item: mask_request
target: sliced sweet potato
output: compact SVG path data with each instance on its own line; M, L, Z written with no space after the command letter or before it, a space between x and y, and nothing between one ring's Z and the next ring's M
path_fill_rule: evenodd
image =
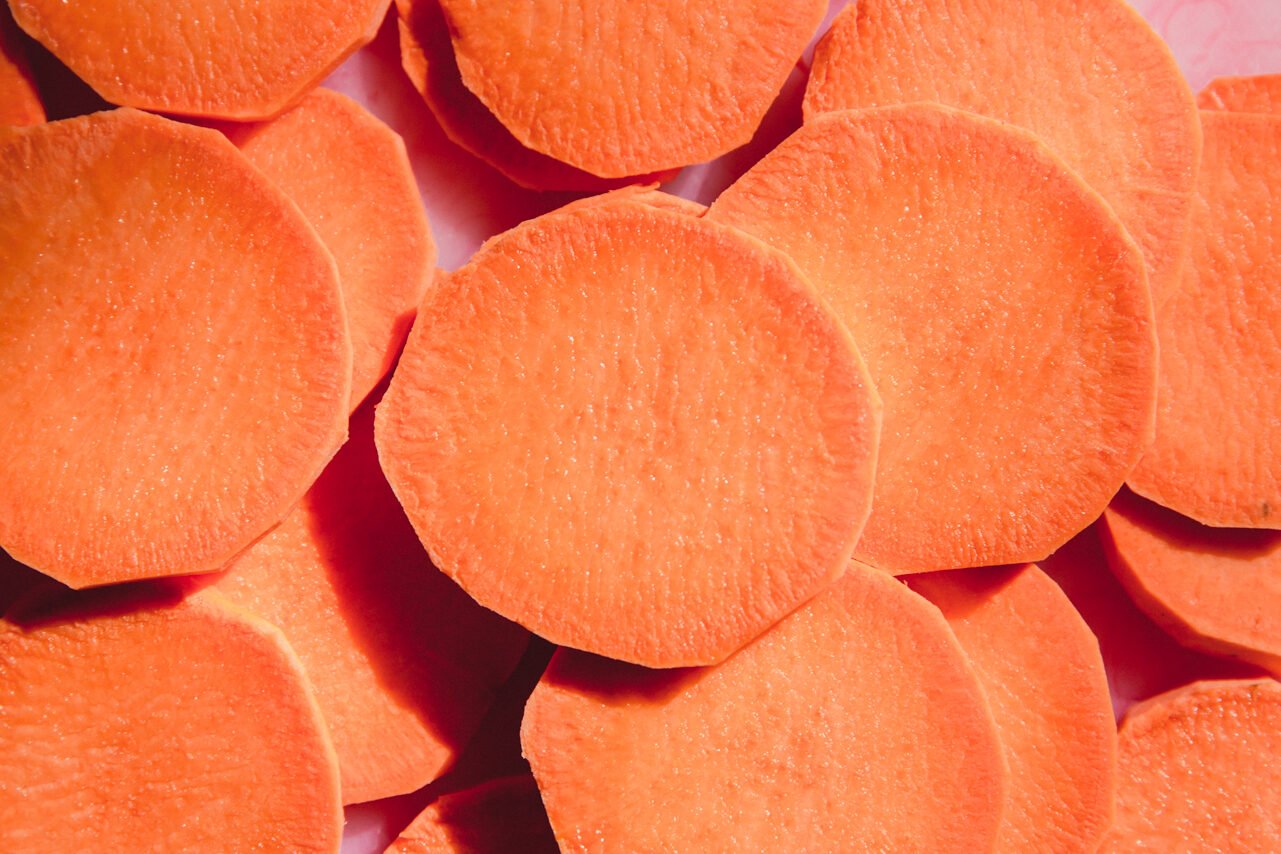
M1105 852L1156 851L1225 851L1258 852L1281 850L1281 734L1281 685L1272 679L1198 682L1156 697L1130 710L1119 734L1120 772L1116 821L1101 850Z
M791 256L851 329L885 403L885 421L872 514L855 555L881 568L899 573L1041 560L1100 515L1151 440L1155 401L1156 343L1141 254L1102 200L1035 138L1008 125L937 106L917 105L818 115L745 174L712 205L707 218L744 229Z
M337 761L299 663L278 630L226 603L214 593L201 593L183 602L112 597L101 607L29 615L16 622L0 619L0 813L0 849L13 854L64 851L244 851L338 852L342 823Z
M546 215L493 239L464 267L430 289L377 418L378 451L389 481L436 563L478 601L554 642L652 666L719 662L840 575L869 510L880 406L852 340L789 260L747 235L703 219L625 198Z
M1114 500L1102 520L1103 541L1111 569L1140 608L1171 634L1190 647L1247 661L1281 674L1281 532L1208 527L1124 491Z
M519 185L528 189L599 192L630 183L667 180L675 174L674 170L642 176L603 178L525 146L502 124L463 82L453 50L448 27L438 0L396 0L402 64L410 80L422 96L446 135L456 144L485 162Z
M1281 444L1276 441L1281 416L1281 268L1281 116L1209 111L1202 113L1205 146L1194 213L1190 259L1178 294L1158 310L1157 323L1161 346L1156 438L1127 482L1136 493L1204 524L1229 527L1281 529Z
M231 132L231 137L246 156L294 201L325 243L337 264L353 349L352 409L358 406L390 370L406 338L416 308L434 274L436 250L403 140L393 131L350 98L318 88L287 113L268 123Z
M652 671L567 650L559 651L528 702L521 738L562 852L705 851L732 849L747 851L988 851L996 839L1009 778L992 716L978 680L951 630L936 608L888 576L854 564L845 577L718 667L678 671Z
M1197 106L1203 110L1276 114L1281 113L1281 74L1258 75L1216 78L1197 94Z
M257 0L192 0L178 4L151 0L75 0L11 0L10 6L19 25L112 104L174 114L238 120L268 119L292 105L358 48L372 39L388 8L390 0Z
M483 0L440 0L462 81L520 144L601 177L614 178L702 163L748 142L823 17L827 4L821 0L705 0L699 3L638 4L624 0L604 2L529 0L497 4Z
M924 101L936 102L1010 122L1036 134L1104 197L1144 253L1152 293L1158 306L1178 289L1201 144L1194 98L1168 46L1126 0L987 0L959 3L954 0L859 0L842 12L818 46L805 99L806 120L823 111Z
M33 78L20 33L6 5L0 5L0 126L29 126L43 123L46 119L45 111Z
M967 569L911 576L909 586L939 607L977 674L988 698L1012 777L1008 799L995 850L999 852L1095 851L1113 819L1116 783L1116 729L1104 665L1095 636L1059 586L1034 564L1019 567Z
M414 791L437 777L460 753L521 656L529 634L479 606L432 565L381 474L373 441L373 407L365 406L353 417L350 439L287 520L235 562L214 589L280 628L297 652L312 683L341 764L344 803L361 802Z
M285 517L345 439L352 354L334 262L295 206L218 133L126 109L0 133L0 346L0 545L15 558L73 587L218 569Z

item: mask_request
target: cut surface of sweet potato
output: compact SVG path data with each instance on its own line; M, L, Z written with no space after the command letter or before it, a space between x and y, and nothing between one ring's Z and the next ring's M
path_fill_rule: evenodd
M1006 124L933 105L914 105L818 115L739 179L711 206L707 218L742 228L790 255L846 323L864 356L886 407L873 510L855 555L893 573L1040 561L1099 516L1151 441L1155 405L1156 339L1142 256L1104 202L1035 138Z
M730 847L745 851L991 851L1003 812L1008 779L995 724L976 675L939 610L889 576L854 564L842 579L718 667L657 672L568 650L558 652L526 707L521 739L562 852L709 851Z
M342 825L337 761L300 665L279 631L207 592L181 602L157 600L140 605L124 596L93 612L43 614L0 624L0 849L12 854L58 851L246 851L338 852Z
M789 260L744 234L699 218L625 198L540 217L494 239L466 265L431 288L376 419L379 454L388 479L436 563L481 603L557 643L653 666L718 662L840 575L869 510L880 406L852 340Z
M296 207L217 132L125 109L0 133L0 352L0 546L21 561L75 588L154 576L215 571L280 521L308 488L346 437L351 351L334 262Z

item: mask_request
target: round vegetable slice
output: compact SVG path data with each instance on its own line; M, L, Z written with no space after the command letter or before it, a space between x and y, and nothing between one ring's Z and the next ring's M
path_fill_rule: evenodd
M435 779L462 751L528 643L528 633L479 606L431 564L380 471L373 441L373 407L363 407L352 420L352 436L304 498L279 527L249 549L215 585L220 594L281 628L304 665L329 728L341 766L344 803L362 802L413 791Z
M27 126L41 124L46 120L45 111L33 78L19 31L6 6L0 6L0 125L15 126Z
M1189 647L1253 662L1276 673L1281 673L1281 532L1208 527L1133 495L1122 492L1103 516L1102 532L1109 565L1135 602L1156 622Z
M1119 733L1120 776L1116 821L1101 850L1106 852L1151 851L1228 851L1257 852L1281 850L1281 741L1281 684L1269 679L1198 682L1161 695L1132 708Z
M277 629L226 604L215 594L201 593L182 603L114 601L89 612L57 612L23 624L0 620L0 816L0 848L6 851L338 851L342 822L337 763L300 665Z
M912 576L908 586L940 608L975 671L990 703L1012 779L995 850L999 852L1095 851L1113 821L1117 754L1115 721L1103 662L1096 637L1058 585L1033 564L1019 567L966 569Z
M855 555L881 569L908 572L1042 560L1101 513L1152 438L1157 344L1141 255L1102 200L1033 137L1008 125L936 106L919 105L816 116L727 190L712 206L707 217L747 230L791 256L851 329L885 404L874 508Z
M75 588L144 577L216 570L282 519L345 439L351 355L334 262L296 208L219 133L125 109L0 134L0 313L6 325L0 340L0 545L23 562Z
M522 145L601 177L613 178L703 163L748 142L825 14L824 0L710 0L639 4L625 0L601 2L533 0L497 4L483 0L441 0L462 81Z
M1203 110L1276 114L1281 113L1281 74L1259 75L1215 78L1197 95L1197 104Z
M402 64L410 80L422 96L439 124L451 141L485 162L519 185L528 189L598 192L634 182L661 181L674 176L674 171L638 177L602 178L523 145L463 83L454 54L448 26L438 0L396 0Z
M655 672L570 651L559 651L527 704L521 740L563 852L710 851L731 847L745 851L990 851L995 840L1009 782L996 729L979 681L939 610L890 577L855 564L845 577L718 667L695 670Z
M1207 525L1281 529L1281 445L1274 440L1281 427L1281 277L1281 219L1277 188L1281 175L1281 116L1208 111L1201 113L1206 145L1199 180L1190 258L1179 293L1156 313L1161 347L1156 438L1127 482L1136 493Z
M492 780L466 790L444 794L427 807L389 847L388 854L493 854L559 854L557 846L533 778L527 775Z
M239 120L268 119L289 107L352 53L373 38L386 13L390 0L257 0L193 0L175 4L158 0L75 0L12 0L10 5L18 24L107 100L118 105L175 114Z
M377 417L378 452L389 481L435 562L478 601L554 642L650 666L673 666L719 662L841 574L869 510L880 406L850 336L788 260L747 235L696 217L625 198L546 215L495 238L465 266L430 289Z
M1201 141L1193 95L1167 45L1126 0L860 0L843 11L818 46L805 99L806 119L825 111L924 101L941 103L1009 122L1037 134L1106 200L1143 251L1154 298L1158 305L1178 288Z
M358 406L390 370L406 338L416 307L434 274L436 250L402 138L357 103L337 93L318 88L288 112L269 123L231 133L243 153L297 204L336 260L353 349L352 409Z

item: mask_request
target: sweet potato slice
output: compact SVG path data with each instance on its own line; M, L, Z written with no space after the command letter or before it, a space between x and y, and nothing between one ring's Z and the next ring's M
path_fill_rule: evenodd
M540 217L490 241L471 262L430 289L376 420L380 458L389 481L437 565L482 603L552 641L652 667L712 663L723 659L841 574L869 510L880 406L852 340L789 260L752 238L710 221L624 198Z
M201 593L185 601L113 602L90 613L58 611L18 622L0 620L0 819L0 848L11 854L63 851L248 851L338 852L342 823L337 762L301 667L278 630L222 601L215 593Z
M1210 528L1124 491L1114 500L1102 520L1103 541L1111 569L1140 608L1172 635L1189 647L1248 661L1281 675L1281 531Z
M351 356L334 262L295 206L218 133L125 109L0 134L0 356L0 546L21 561L74 587L219 568L283 518L345 439Z
M1132 708L1124 721L1119 734L1120 775L1116 821L1101 850L1105 852L1156 851L1225 851L1258 852L1281 850L1281 729L1281 685L1271 679L1198 682L1169 692Z
M10 0L17 23L112 104L174 114L238 120L268 119L292 105L358 48L372 39L386 13L390 0L257 0L194 0L175 4L158 0L75 0Z
M1178 288L1201 142L1194 98L1167 45L1125 0L966 0L860 0L843 11L818 46L805 101L806 121L824 111L923 101L936 102L999 119L1033 131L1105 198L1143 252L1154 298L1158 306Z
M1011 774L1009 795L995 850L999 852L1095 851L1112 821L1116 786L1116 730L1104 664L1094 634L1057 584L1033 564L1019 567L967 569L911 576L908 586L940 608L973 666L989 700Z
M1207 111L1201 114L1206 143L1193 219L1191 252L1179 293L1156 313L1161 346L1156 438L1127 482L1136 493L1207 525L1281 529L1281 443L1276 442L1281 417L1281 251L1281 116Z
M885 403L885 422L872 513L855 556L881 568L899 573L1041 560L1100 515L1152 438L1157 343L1141 254L1101 199L1033 137L1008 125L935 106L917 105L818 115L745 174L712 205L707 218L742 228L791 255L850 328Z
M43 123L46 119L45 111L33 78L20 33L6 5L0 5L0 126L29 126Z
M462 81L520 144L598 176L612 178L681 167L710 160L749 141L823 17L827 4L821 0L708 0L698 3L638 4L630 1L528 0L498 4L484 0L440 0Z
M845 577L718 667L679 671L651 671L562 649L527 703L521 739L563 852L710 851L730 847L745 851L991 851L1003 810L1008 775L993 719L974 671L939 610L888 576L854 564Z
M390 370L409 331L415 309L434 274L436 250L402 138L357 103L338 93L318 88L288 112L269 123L230 133L244 154L297 204L336 260L353 348L352 408L357 407Z
M373 407L365 406L353 418L350 438L294 512L276 529L233 564L214 589L280 628L297 652L312 683L341 764L344 803L362 802L409 792L429 783L460 753L521 656L529 634L479 606L432 565L381 474L373 441Z
M409 79L422 96L446 135L456 144L488 164L519 185L528 189L597 192L636 182L661 181L674 176L674 171L634 177L602 178L523 145L464 84L455 58L447 24L438 0L396 0L402 62Z
M463 791L444 794L426 808L400 835L388 849L388 854L497 854L558 854L559 851L533 778L524 775L493 780Z
M1215 78L1197 96L1198 107L1203 110L1276 114L1281 113L1281 74L1244 76Z

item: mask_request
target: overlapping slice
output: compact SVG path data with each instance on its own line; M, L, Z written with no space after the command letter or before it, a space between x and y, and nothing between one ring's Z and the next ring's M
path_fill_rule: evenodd
M1205 141L1189 261L1179 293L1156 313L1161 344L1159 401L1155 442L1127 481L1137 493L1207 525L1281 529L1281 446L1274 440L1281 425L1281 287L1281 193L1281 116L1207 111L1202 113Z
M319 88L282 116L267 124L232 131L232 137L245 155L297 204L336 260L353 348L352 408L356 408L390 370L412 323L414 311L434 273L436 251L405 147L399 136L357 103L337 93Z
M141 602L125 596L102 602L92 611L58 611L19 623L0 621L0 821L0 849L15 854L55 851L198 851L285 850L301 852L338 852L342 823L337 762L298 661L277 629L226 604L216 594L202 593L184 602Z
M707 218L742 228L790 255L849 326L886 406L874 508L856 555L881 568L901 573L1043 559L1099 515L1150 441L1155 395L1156 343L1141 254L1104 203L1037 140L1007 125L939 107L921 105L818 115L749 171L713 204Z
M861 0L845 9L818 46L805 101L806 120L824 111L923 101L937 102L1009 122L1037 134L1107 201L1144 253L1151 289L1158 305L1177 290L1201 143L1193 97L1168 47L1126 0Z
M1104 515L1102 529L1109 565L1136 603L1155 621L1187 646L1255 663L1281 674L1281 532L1207 527L1128 493L1120 494Z
M377 417L378 450L387 477L435 562L480 602L555 642L654 667L718 662L840 575L869 510L880 405L851 339L790 261L747 235L703 219L625 198L541 217L490 241L471 262L430 289Z
M44 123L46 118L44 108L34 81L21 39L21 35L6 6L0 6L0 126L26 126Z
M361 802L417 790L440 774L468 742L499 689L517 663L528 640L527 632L480 607L432 565L381 474L373 441L373 408L367 405L352 420L351 437L298 507L280 526L241 557L215 585L227 597L280 628L298 654L313 685L341 764L344 803Z
M425 809L400 835L388 849L389 854L513 854L555 854L559 851L532 776L524 775L493 780L465 790L442 795Z
M730 847L746 851L986 851L994 844L1004 804L1008 777L992 717L975 673L939 610L888 576L854 564L844 578L718 667L659 673L566 650L558 653L527 705L521 739L563 852L708 851Z
M1116 821L1101 850L1106 852L1155 851L1225 851L1258 852L1281 850L1281 733L1281 685L1270 679L1203 681L1168 692L1131 709L1119 733L1120 777Z
M372 39L388 8L389 0L260 0L251 4L235 0L193 0L179 4L153 0L75 0L13 0L10 4L18 24L106 99L115 104L175 114L244 120L268 118L282 111L308 91L355 50Z
M1222 77L1212 80L1197 96L1198 107L1203 110L1276 114L1281 113L1281 73L1232 77Z
M515 138L463 82L449 35L449 29L438 0L396 0L402 64L410 80L422 96L445 133L452 141L499 171L515 183L530 189L596 192L636 181L664 180L673 173L628 177L603 178L527 147Z
M126 109L0 134L0 346L0 545L15 558L76 587L144 577L215 570L276 524L303 494L345 438L351 354L334 262L295 206L219 134Z
M672 2L638 4L621 0L602 2L530 0L497 4L483 0L441 0L462 81L522 145L596 175L613 178L680 167L709 160L748 141L823 17L827 5L821 0L710 0L695 4Z
M1009 796L995 850L1000 852L1095 851L1113 818L1116 778L1116 730L1107 680L1096 637L1058 586L1035 565L1017 567L967 569L911 576L908 586L940 608L978 676L990 704L1011 773Z

